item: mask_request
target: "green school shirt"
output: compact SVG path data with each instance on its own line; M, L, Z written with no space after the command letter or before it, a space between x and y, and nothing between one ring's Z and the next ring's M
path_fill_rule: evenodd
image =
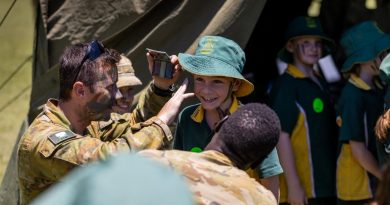
M212 136L212 131L203 117L204 115L204 111L199 104L194 104L196 105L191 105L183 109L179 115L174 141L174 149L197 152L203 150L211 140ZM257 168L257 173L260 178L265 178L278 175L283 172L282 168L280 164L276 149L274 148L272 152L263 161ZM239 106L239 102L235 97L234 99L231 107L229 110L232 114Z
M295 159L298 176L308 198L327 197L335 197L335 179L337 144L337 138L334 108L331 103L326 83L322 78L318 77L320 85L304 75L300 70L293 65L289 64L286 72L279 77L274 83L270 93L271 106L279 116L283 131L289 134ZM287 202L287 186L283 175L281 175L281 193L280 202Z
M337 195L339 199L346 200L361 200L373 198L377 182L375 178L361 166L353 156L349 141L351 140L365 143L366 147L372 154L377 159L376 139L374 129L377 119L382 114L383 97L382 93L378 89L374 90L362 80L353 74L340 95L338 114L337 120L340 126L339 143L339 152L337 168Z

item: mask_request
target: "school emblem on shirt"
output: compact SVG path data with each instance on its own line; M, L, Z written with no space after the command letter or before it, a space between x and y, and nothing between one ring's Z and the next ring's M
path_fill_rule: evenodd
M313 109L316 113L320 113L322 112L324 108L324 104L322 100L322 99L317 97L317 99L316 97L313 101Z

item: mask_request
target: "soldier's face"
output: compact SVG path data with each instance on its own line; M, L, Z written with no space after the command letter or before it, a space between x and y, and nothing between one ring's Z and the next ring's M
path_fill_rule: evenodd
M131 86L124 86L126 87L121 87L119 88L120 92L122 95L122 97L116 99L116 103L112 108L113 111L120 114L131 112L132 103L134 98L134 88Z
M117 73L116 68L112 68L107 71L102 73L98 81L94 85L94 89L89 94L89 99L86 104L86 108L85 111L87 116L91 121L102 120L107 120L110 115L111 109L115 102L115 96L120 94L116 85L117 77Z

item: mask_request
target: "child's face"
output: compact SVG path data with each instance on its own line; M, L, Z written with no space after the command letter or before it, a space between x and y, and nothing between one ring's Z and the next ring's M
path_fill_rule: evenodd
M304 65L311 66L312 66L318 62L322 55L322 42L321 38L312 36L307 36L303 37L299 37L288 42L287 46L287 50L293 53L295 63L296 62Z
M215 109L219 107L226 109L230 106L232 96L227 96L238 89L241 81L226 77L210 76L194 75L194 93L201 103L203 108L206 110L210 110ZM232 92L228 92L230 88ZM228 98L228 100L224 100Z
M379 66L378 68L377 63L376 61L378 60L374 60L372 61L364 62L360 63L360 67L366 71L364 72L372 76L378 76L379 74Z

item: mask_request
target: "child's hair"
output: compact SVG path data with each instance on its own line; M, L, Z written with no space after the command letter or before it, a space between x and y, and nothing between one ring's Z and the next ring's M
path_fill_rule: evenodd
M379 183L378 188L376 194L376 204L379 205L390 205L390 196L389 192L390 188L390 161L388 160L385 165L384 168L383 173L383 177L381 181Z
M390 128L390 109L387 109L384 114L382 114L379 118L376 123L375 129L375 133L379 141L383 142L387 140L388 131Z

